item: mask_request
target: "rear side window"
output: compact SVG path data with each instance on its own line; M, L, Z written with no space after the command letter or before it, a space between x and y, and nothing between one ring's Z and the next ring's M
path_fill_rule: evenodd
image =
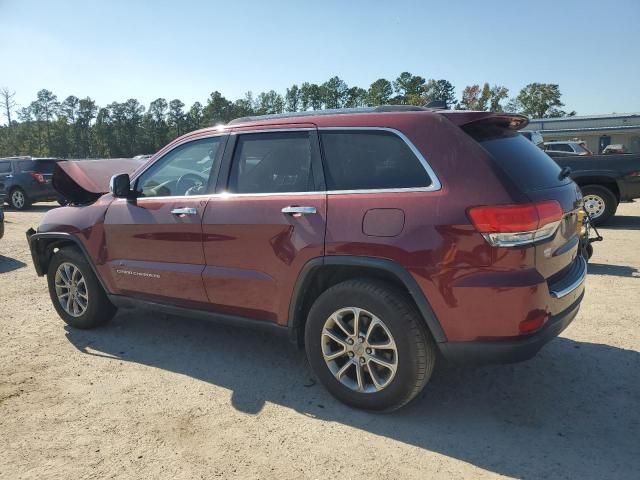
M481 146L489 152L495 161L516 184L525 191L531 191L559 186L570 182L569 177L559 181L561 169L548 155L516 132L491 124L482 124L476 125L472 124L463 129L478 142Z
M553 144L548 146L548 150L553 151L557 151L568 152L573 153L574 151L569 144Z
M46 174L52 174L56 165L56 161L52 160L24 160L18 162L19 168L21 172L36 172Z
M336 131L322 131L321 136L324 155L325 178L328 190L353 190L417 188L426 187L432 185L432 180L418 158L404 140L392 132L367 130L357 131L334 130Z
M311 164L311 145L308 131L300 132L284 132L245 134L239 136L236 147L229 179L228 190L234 193L284 193L314 191Z

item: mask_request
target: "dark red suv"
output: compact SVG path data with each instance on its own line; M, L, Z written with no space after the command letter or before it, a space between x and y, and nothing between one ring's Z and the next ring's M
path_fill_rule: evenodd
M311 368L328 391L347 404L368 409L395 409L410 401L430 379L437 357L456 362L512 362L529 358L573 321L583 297L586 263L578 253L581 198L578 188L547 155L516 132L528 119L517 115L459 111L439 111L410 107L382 107L366 109L304 113L239 119L225 126L192 132L172 142L141 166L126 160L60 163L53 184L72 204L47 212L37 231L27 232L37 274L47 276L52 301L61 318L73 327L90 328L107 322L120 307L146 306L171 312L273 327L305 347ZM108 178L119 171L111 180L111 193L105 193Z

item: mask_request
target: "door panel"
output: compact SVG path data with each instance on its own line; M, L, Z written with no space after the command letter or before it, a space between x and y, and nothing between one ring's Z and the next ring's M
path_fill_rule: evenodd
M109 274L118 294L130 295L188 307L209 306L208 300L202 280L204 257L202 246L202 220L208 199L207 191L213 187L227 137L218 136L197 139L180 144L161 157L136 179L134 189L138 198L134 200L117 199L109 206L105 218L105 240L108 248L107 263Z
M299 272L307 261L323 255L326 218L326 197L325 193L309 194L294 194L279 196L234 196L218 195L210 199L203 217L204 251L206 266L203 273L203 279L208 297L215 309L224 313L285 324L287 319L290 297ZM282 213L282 209L291 206L307 206L316 208L316 213L298 216Z
M214 309L223 313L283 324L287 322L289 304L293 288L301 269L308 260L323 255L326 218L326 195L324 187L317 132L314 126L302 123L298 128L285 131L240 134L231 136L221 171L226 181L222 182L218 191L223 193L211 197L203 217L203 245L206 264L203 279L208 297ZM309 207L301 213L282 211L290 207Z
M121 294L149 297L165 300L206 303L207 299L201 276L204 265L204 257L202 249L202 216L207 202L206 197L142 198L132 202L120 199L113 202L107 212L105 219L105 239L108 246L108 264L113 283ZM172 209L192 208L197 212L192 215L171 214Z

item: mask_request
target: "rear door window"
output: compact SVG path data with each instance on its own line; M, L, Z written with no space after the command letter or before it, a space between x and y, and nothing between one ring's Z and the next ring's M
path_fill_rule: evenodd
M393 132L372 130L326 130L321 133L324 161L325 178L328 190L348 191L355 190L390 189L421 188L432 185L432 180L420 160L405 141Z
M495 161L516 184L526 191L531 191L554 187L570 183L570 177L559 181L561 169L551 157L516 132L490 124L484 125L472 125L463 129L469 134L486 150L490 153Z
M552 151L557 151L568 152L573 153L574 152L570 145L566 144L551 144L548 149Z
M12 162L6 161L0 161L0 174L9 174L12 172L11 163Z
M52 160L34 160L33 165L34 171L45 174L52 174L56 165L56 161Z
M228 191L235 193L287 193L313 191L314 187L312 171L312 152L309 132L304 130L299 132L284 132L245 134L239 136L235 150L228 185Z

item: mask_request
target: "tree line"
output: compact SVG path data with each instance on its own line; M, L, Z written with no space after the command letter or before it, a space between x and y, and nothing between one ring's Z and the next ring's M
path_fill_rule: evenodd
M230 121L237 117L300 111L386 105L426 105L434 101L446 102L449 108L517 112L534 118L557 117L576 114L564 112L559 86L555 84L531 83L510 98L508 88L500 85L476 84L466 86L458 100L453 84L444 79L429 79L403 71L395 80L377 79L367 89L349 85L337 76L333 77L321 84L307 82L287 88L284 94L271 90L254 95L249 91L241 99L229 100L217 91L212 92L204 104L197 101L188 108L181 100L158 98L147 107L134 98L100 107L91 97L81 98L71 95L61 101L52 91L42 89L28 106L18 108L14 99L15 93L7 88L0 89L0 108L8 123L0 127L0 156L20 155L49 156L64 158L85 158L128 157L139 154L155 152L171 140L192 130Z

